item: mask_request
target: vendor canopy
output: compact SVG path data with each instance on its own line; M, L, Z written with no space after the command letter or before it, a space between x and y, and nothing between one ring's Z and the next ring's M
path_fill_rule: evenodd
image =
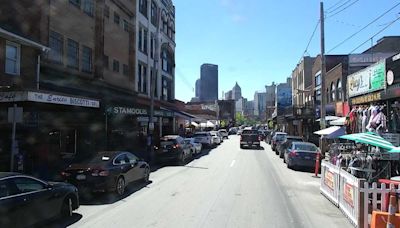
M324 138L332 139L337 138L340 136L345 135L345 129L343 127L335 126L331 126L331 127L314 132L314 134L320 135L325 137Z
M369 132L367 133L360 133L345 135L338 137L340 138L349 140L354 141L358 143L362 143L370 145L379 147L387 150L391 150L395 148L394 145L389 142L380 136L374 133Z

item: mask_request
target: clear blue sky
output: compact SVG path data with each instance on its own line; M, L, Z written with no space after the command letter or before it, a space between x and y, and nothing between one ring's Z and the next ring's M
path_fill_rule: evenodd
M276 1L265 0L173 0L176 8L176 98L188 102L194 95L195 80L200 77L200 64L205 63L219 64L219 98L222 91L226 92L232 88L236 80L241 87L243 96L252 99L255 91L264 91L266 85L273 81L277 83L285 81L295 67L303 53L319 18L319 0L282 0ZM325 24L326 34L326 52L342 41L400 2L391 0L329 0L324 2L327 19ZM328 54L347 54L387 25L400 16L400 5L344 44ZM400 19L373 39L374 44L381 36L400 35ZM320 52L319 41L320 35L319 27L308 49L308 55L315 56ZM370 40L354 53L359 53L371 46ZM342 4L346 4L335 11L328 13ZM337 12L347 6L350 6L341 12Z

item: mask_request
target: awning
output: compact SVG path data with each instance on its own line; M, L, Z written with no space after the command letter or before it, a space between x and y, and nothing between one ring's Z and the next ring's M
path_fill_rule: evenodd
M191 122L191 126L192 125L196 127L198 127L200 125L195 122Z
M175 111L174 113L175 117L178 117L186 119L191 119L196 118L196 117L188 113L181 111Z
M341 117L341 118L334 120L329 123L331 125L341 126L345 125L346 117Z
M215 127L215 126L212 122L208 121L206 123L202 123L201 122L200 127Z
M331 126L331 127L314 132L314 134L320 135L325 137L324 138L332 139L337 138L340 136L345 135L345 128L337 126Z
M326 116L325 119L325 121L331 121L339 119L341 117L333 116ZM318 122L319 122L322 120L320 119L315 120Z
M379 147L390 151L396 148L395 146L380 136L374 133L370 132L366 133L359 133L346 135L340 136L340 138L349 140L354 141L358 143L362 143L370 145Z

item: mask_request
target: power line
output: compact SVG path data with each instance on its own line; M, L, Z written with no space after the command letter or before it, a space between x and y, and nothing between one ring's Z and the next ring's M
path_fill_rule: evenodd
M304 57L305 53L308 53L308 49L311 42L320 23L320 20L318 20L314 29L310 37L306 47L300 58L298 62L300 62L303 57Z
M349 54L351 54L363 45L372 39L379 34L385 30L397 21L400 20L400 17L398 17L398 18L389 23L389 24L379 31L372 36L364 42L362 43L350 52Z
M333 17L338 14L347 9L359 1L360 0L357 0L351 3L351 4L337 12L332 15L331 15L328 17L325 18L329 18Z
M336 6L342 2L344 0L340 0L333 5L326 9L328 11Z
M326 13L332 13L336 11L344 6L348 3L352 1L353 0L348 0L342 4L334 9Z
M378 20L384 16L395 8L400 5L400 3L398 3L392 7L379 16L362 28L356 32L354 33L344 40L329 50L328 53L329 53L346 42L365 29Z

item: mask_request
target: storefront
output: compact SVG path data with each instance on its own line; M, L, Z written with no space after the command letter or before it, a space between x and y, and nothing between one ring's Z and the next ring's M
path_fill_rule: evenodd
M95 99L45 92L27 91L0 92L0 126L2 130L0 133L0 162L1 171L9 171L11 158L12 144L12 128L14 105L15 105L21 118L16 119L16 128L14 152L14 170L32 174L46 178L56 174L67 162L80 156L84 156L97 150L103 146L101 142L104 138L104 132L102 128L102 117L100 109L100 102Z

